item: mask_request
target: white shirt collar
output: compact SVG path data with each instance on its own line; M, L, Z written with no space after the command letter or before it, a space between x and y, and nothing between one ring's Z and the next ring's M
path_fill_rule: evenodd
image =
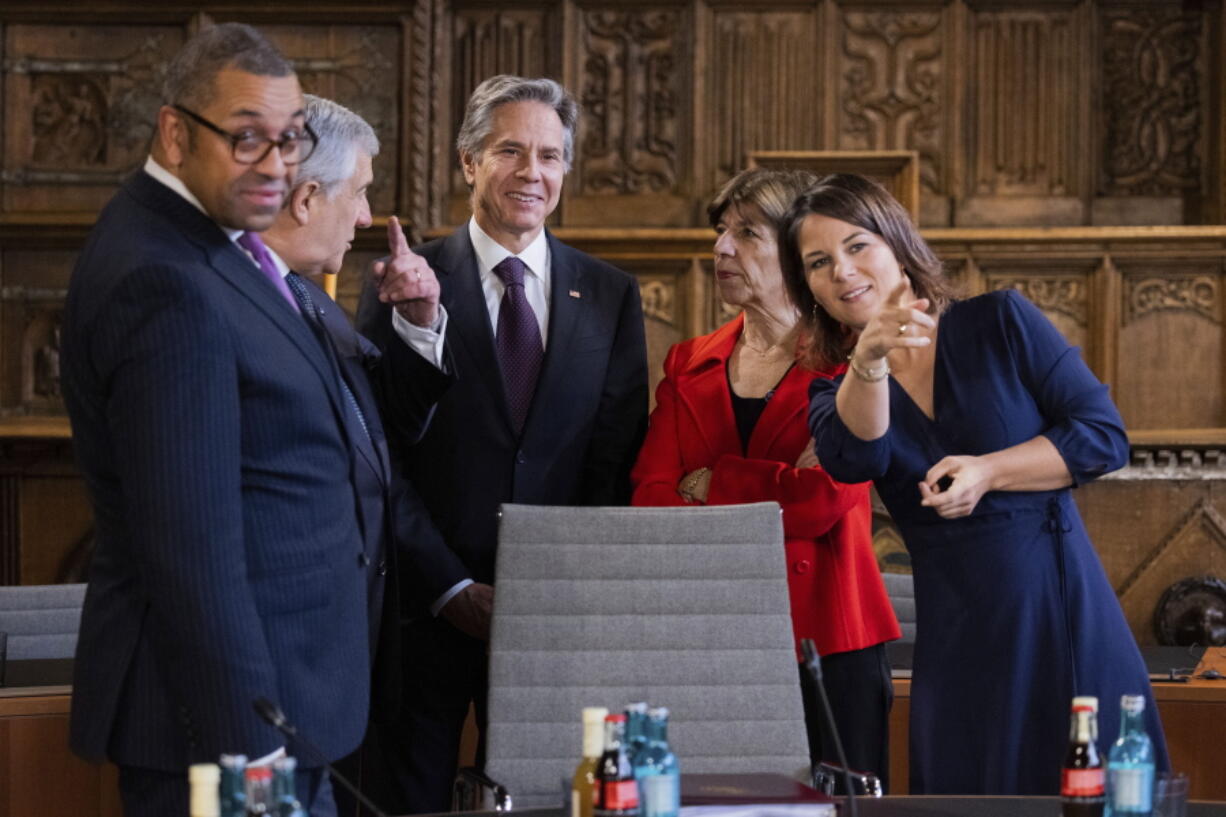
M179 178L163 167L150 155L147 159L143 169L150 176L180 196L209 219L213 220L200 202ZM243 234L244 230L236 230L218 225L232 242Z
M474 217L469 220L469 235L483 273L491 272L495 266L511 255L516 255L501 245L481 228ZM548 267L548 244L545 231L543 227L537 237L517 256L526 266L529 272L545 283Z

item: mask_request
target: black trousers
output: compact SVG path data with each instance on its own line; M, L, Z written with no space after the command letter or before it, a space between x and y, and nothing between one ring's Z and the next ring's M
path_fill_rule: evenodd
M120 765L119 770L119 788L125 817L163 817L189 814L189 789L187 771L171 772ZM295 788L299 801L311 817L337 817L329 777L320 769L299 769L295 776Z
M884 643L865 648L821 657L823 682L850 768L857 771L871 772L880 778L884 791L889 792L889 714L893 701L893 689L889 665ZM811 760L815 763L823 761L839 764L833 737L826 726L822 705L815 686L805 667L800 665L800 678Z
M386 724L373 724L363 749L362 791L390 815L449 811L462 732L471 702L475 707L480 736L477 755L477 767L484 766L484 736L488 718L488 643L464 635L442 619L417 619L403 625L404 688L398 718Z

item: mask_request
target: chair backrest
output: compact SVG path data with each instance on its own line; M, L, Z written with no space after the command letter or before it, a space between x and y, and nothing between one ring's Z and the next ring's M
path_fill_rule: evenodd
M0 632L8 633L7 646L7 660L72 658L75 650L86 584L63 584L57 585L0 586Z
M642 700L670 708L670 740L684 773L776 772L807 781L809 760L788 596L780 509L774 502L749 505L688 508L565 508L507 505L502 507L491 650L486 773L511 791L516 807L557 804L581 754L581 707L604 705L617 712L628 702Z
M902 642L914 642L916 635L916 615L914 589L912 573L883 573L882 577L889 597L902 631Z

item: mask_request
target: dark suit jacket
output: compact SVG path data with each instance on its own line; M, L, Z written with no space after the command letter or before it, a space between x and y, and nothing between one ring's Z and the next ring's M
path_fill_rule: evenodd
M498 506L504 502L562 505L627 504L629 497L629 473L645 428L647 400L646 346L639 295L635 278L548 236L552 267L550 317L544 363L522 435L516 433L509 418L491 324L480 283L476 257L466 227L417 249L439 276L442 302L449 315L446 342L450 378L442 377L432 363L401 344L391 343L390 307L378 303L372 288L366 288L358 316L358 328L385 350L392 370L399 370L414 387L409 403L399 409L389 400L389 412L419 413L424 405L437 403L429 428L414 446L403 445L406 474L428 506L441 539L423 542L417 549L414 575L406 578L419 584L415 598L430 601L464 578L493 582Z
M333 363L305 322L214 222L142 171L129 179L102 212L73 270L66 307L63 356L65 392L78 458L89 485L96 517L96 541L75 663L70 743L85 758L176 771L231 751L260 757L283 743L281 737L254 714L251 700L262 695L280 703L292 721L332 759L350 752L362 739L368 712L369 655L363 537L354 472L356 456Z
M352 412L345 413L349 434L356 450L354 480L359 499L358 519L363 537L368 588L367 605L373 665L371 710L374 721L390 721L398 711L401 689L400 589L398 579L398 549L420 547L422 542L435 542L438 536L422 500L389 455L389 447L379 405L404 387L405 381L384 365L385 358L374 344L356 331L339 306L308 278L302 280L312 296L327 341L334 353L341 377L345 380L362 412L367 429L363 430ZM391 420L399 439L418 440L430 421L430 405L411 411L404 408L412 401L403 396L397 401L401 410Z

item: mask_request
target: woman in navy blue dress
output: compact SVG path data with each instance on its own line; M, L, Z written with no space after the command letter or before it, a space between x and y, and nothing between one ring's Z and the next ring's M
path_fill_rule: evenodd
M1129 445L1118 413L1103 386L1050 322L1027 300L1012 289L956 301L936 259L898 203L883 188L857 175L829 175L794 204L781 238L785 274L792 297L806 312L812 362L849 361L847 375L811 386L810 424L822 467L842 482L873 481L904 537L913 564L917 612L910 732L911 792L916 793L1053 795L1058 793L1072 696L1096 695L1100 702L1100 748L1104 753L1116 734L1121 694L1145 694L1147 723L1161 770L1168 765L1164 738L1141 657L1068 489L1125 465Z

